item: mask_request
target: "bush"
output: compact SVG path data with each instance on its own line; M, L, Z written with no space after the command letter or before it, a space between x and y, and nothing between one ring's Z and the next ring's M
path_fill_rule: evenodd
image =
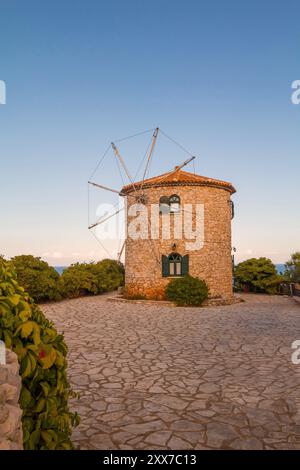
M89 265L76 263L65 269L60 277L59 282L59 292L63 298L73 298L78 297L84 295L88 295L97 294L98 290L95 279L94 275L90 272Z
M97 278L97 282L99 293L104 292L110 292L115 290L124 284L125 271L122 263L109 259L105 259L97 263L92 264L92 271Z
M60 296L59 297L58 285L59 275L53 267L49 266L47 262L43 261L38 257L35 257L31 255L20 255L11 259L11 262L17 275L18 282L33 299L36 302L40 302L54 300L59 300Z
M64 297L72 298L81 296L82 295L94 295L115 290L120 286L124 284L124 269L122 264L114 260L105 259L97 263L77 263L64 270L59 281L59 288L60 294Z
M300 283L300 252L296 252L291 255L291 256L290 260L285 264L286 269L284 275L285 279L291 282Z
M202 304L204 300L208 298L208 288L206 284L203 280L188 275L181 278L175 278L169 282L169 283L166 287L165 293L168 300L173 301L176 305L183 306L198 306Z
M22 420L23 426L24 448L29 450L38 449L72 449L71 434L73 429L79 422L78 414L69 412L68 403L69 397L75 396L70 387L66 374L67 364L66 360L67 348L63 336L58 334L52 323L48 321L38 307L18 284L10 263L0 259L0 339L17 354L20 365L20 372L22 379L22 387L20 397L20 405L23 411Z
M257 259L253 258L240 263L235 267L235 284L238 289L247 290L248 292L265 293L274 294L278 292L278 288L283 278L277 274L277 271L275 266L270 259L262 257Z

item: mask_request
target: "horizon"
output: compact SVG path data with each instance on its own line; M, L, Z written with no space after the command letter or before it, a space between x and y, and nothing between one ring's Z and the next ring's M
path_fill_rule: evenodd
M98 204L117 202L112 198L96 190L87 195L87 180L110 142L158 126L196 157L195 173L230 182L238 189L234 196L235 216L232 225L232 246L236 247L236 261L265 256L277 264L284 264L293 252L299 251L300 229L297 213L299 202L298 176L300 171L299 144L300 107L292 103L292 84L300 76L298 47L300 36L298 21L300 5L294 0L276 6L269 0L262 4L257 0L243 6L236 0L211 4L191 0L183 7L179 0L146 4L135 1L125 4L121 0L105 5L93 0L86 3L55 0L42 6L35 0L22 3L13 0L2 2L0 22L0 79L6 86L6 103L0 105L1 198L0 205L2 228L0 232L0 251L7 257L29 253L44 259L52 265L69 265L74 262L108 257L106 250L116 257L120 241L106 242L104 250L88 230L88 220L96 220ZM149 177L159 175L186 159L183 153L159 135ZM135 174L149 141L148 135L119 144L131 172ZM106 159L95 174L95 181L117 189L124 185L116 167Z
M56 268L54 269L61 268L67 268L71 265L51 265L50 263L50 266ZM281 266L285 266L286 263L275 263L273 264L277 267ZM77 261L73 262L76 263L76 262ZM96 262L95 259L94 261Z

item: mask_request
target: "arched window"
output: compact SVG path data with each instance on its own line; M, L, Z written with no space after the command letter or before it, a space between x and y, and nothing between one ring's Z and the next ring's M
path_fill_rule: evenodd
M182 272L181 265L182 257L177 253L173 253L168 256L169 266L169 276L181 276Z
M180 210L180 197L178 195L174 194L169 198L170 212L172 213L179 212Z
M183 276L188 274L189 268L189 255L182 256L179 254L174 252L166 256L162 254L162 277L177 276Z
M170 212L169 198L166 196L161 196L159 202L159 211L161 214L165 214Z

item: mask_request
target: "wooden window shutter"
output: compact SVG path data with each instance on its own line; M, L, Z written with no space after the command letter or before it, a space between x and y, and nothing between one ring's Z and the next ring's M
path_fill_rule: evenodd
M169 261L167 256L163 255L162 256L162 276L164 277L168 277L169 275Z
M189 255L186 255L182 257L182 275L187 275L189 272Z
M235 214L234 206L234 202L233 201L229 201L231 202L231 219L233 219Z

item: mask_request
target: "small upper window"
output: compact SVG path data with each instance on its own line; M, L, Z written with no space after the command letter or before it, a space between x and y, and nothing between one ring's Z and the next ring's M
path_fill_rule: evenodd
M180 210L180 197L177 195L173 195L169 198L170 212L172 213L179 212Z
M235 218L234 217L234 202L232 201L230 201L231 211L231 219Z
M167 196L163 196L160 198L159 205L159 211L161 214L165 214L170 212L169 198Z

